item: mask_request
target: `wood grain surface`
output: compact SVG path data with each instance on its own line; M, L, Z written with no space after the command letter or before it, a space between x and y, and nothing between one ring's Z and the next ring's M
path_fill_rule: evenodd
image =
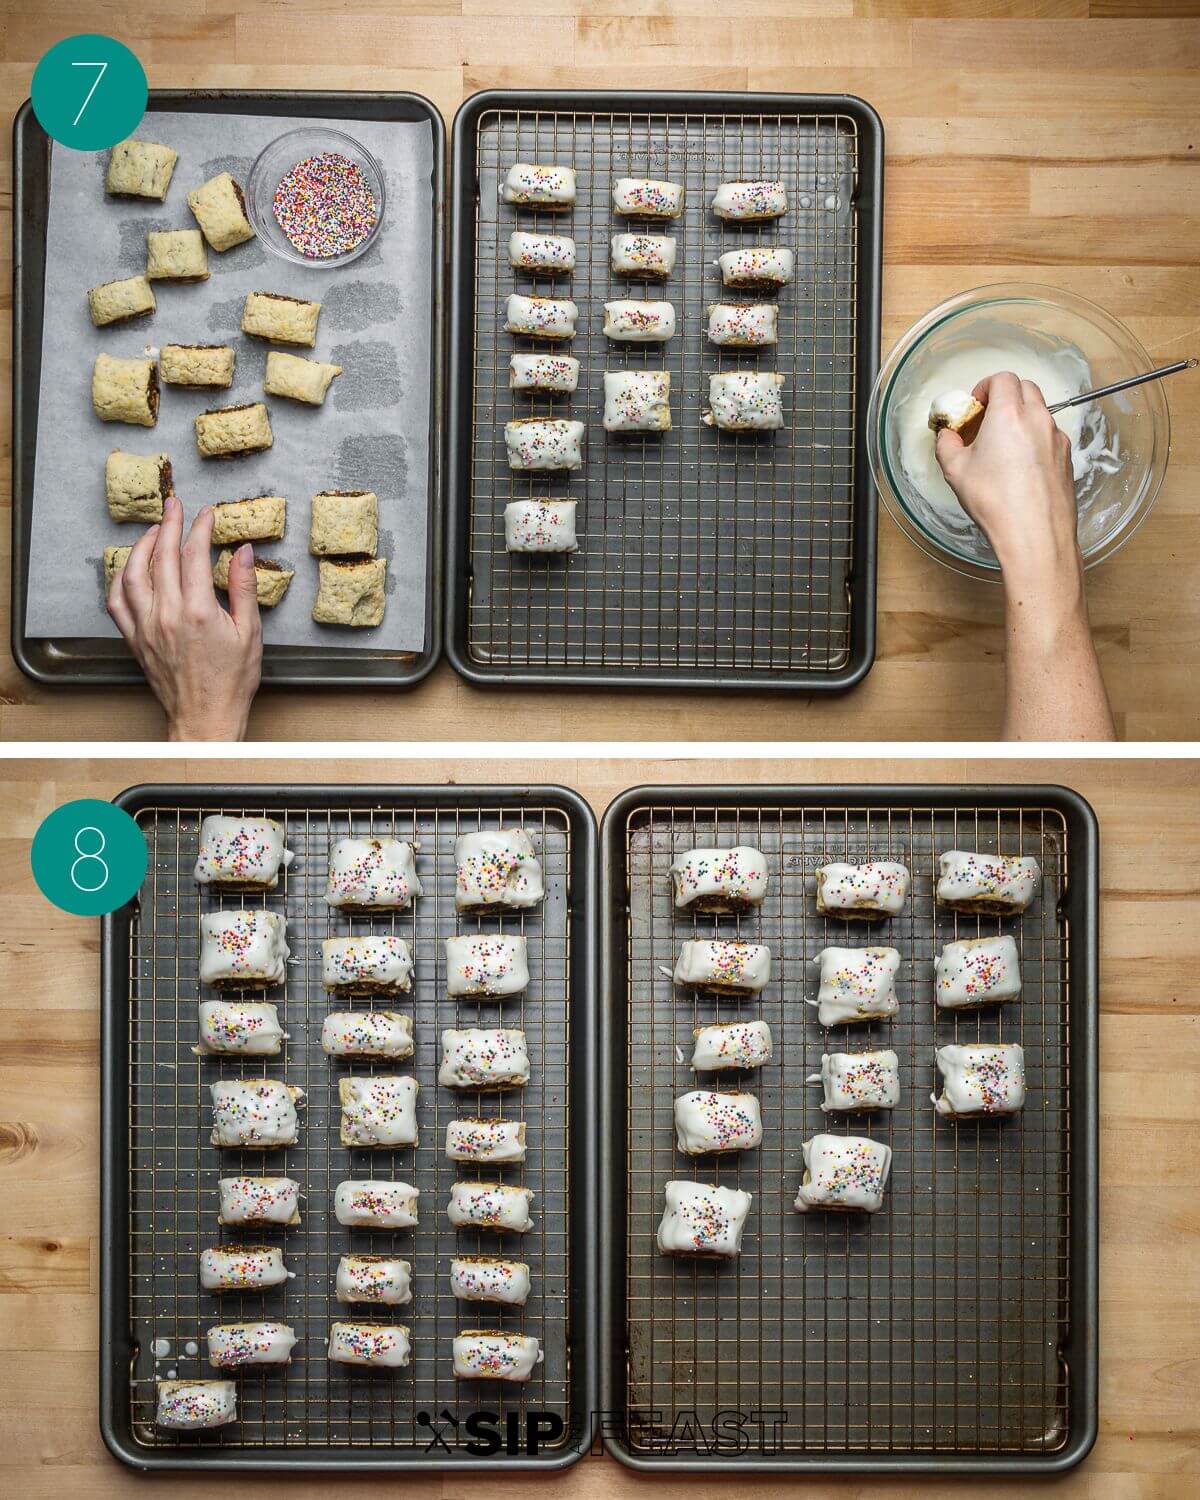
M0 1494L28 1500L62 1500L63 1495L167 1497L189 1500L230 1495L229 1478L181 1476L135 1480L104 1451L97 1431L98 1013L98 923L62 915L42 901L28 871L29 840L52 806L82 796L109 797L130 783L152 781L562 782L586 794L598 814L625 787L650 782L773 781L1068 782L1091 802L1100 819L1102 846L1101 1068L1102 1072L1101 1437L1085 1465L1043 1491L1074 1500L1188 1500L1200 1491L1200 1049L1200 999L1195 956L1200 917L1200 810L1196 763L1100 760L1080 763L952 760L919 762L758 760L730 763L564 759L540 763L461 759L453 763L365 760L336 767L313 761L0 761L0 913ZM344 1500L386 1493L514 1500L532 1487L565 1500L721 1494L716 1480L635 1477L610 1459L588 1458L558 1478L371 1480L262 1479L238 1484L240 1494L293 1497L335 1493ZM916 1500L933 1492L1002 1500L1033 1493L1029 1483L847 1479L804 1484L739 1479L739 1488L762 1495L791 1493L848 1500Z
M0 0L0 101L9 116L26 96L34 62L61 35L97 29L121 37L143 58L152 87L414 89L433 99L448 121L467 94L494 86L727 89L860 93L883 114L887 139L883 348L926 310L954 292L1001 279L1025 278L1066 288L1097 301L1126 323L1160 363L1200 350L1200 282L1195 273L1200 232L1200 3L1192 0L694 0L185 0L138 6L113 0ZM252 720L253 737L278 740L363 739L493 739L498 702L513 724L538 724L538 739L988 739L997 736L1002 708L1001 603L996 590L962 580L920 554L881 516L878 663L862 688L843 698L548 692L495 693L467 686L444 664L413 694L264 692ZM1200 711L1200 377L1178 377L1170 389L1174 444L1170 472L1154 512L1129 547L1090 578L1092 617L1121 735L1134 740L1193 739ZM0 668L0 734L6 739L157 739L162 717L146 691L53 691L30 684L6 656ZM0 267L0 317L10 320L9 267ZM5 165L0 204L11 210L10 169Z

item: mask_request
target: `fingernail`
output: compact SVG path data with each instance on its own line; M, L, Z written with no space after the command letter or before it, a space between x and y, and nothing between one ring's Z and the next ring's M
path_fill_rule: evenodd
M237 553L237 558L240 563L246 566L252 566L253 562L253 550L251 544L247 542L240 546Z
M211 504L205 504L198 513L197 519L206 518L212 513L213 508Z
M169 495L165 501L165 510L173 512L177 509L181 509L181 503L176 495Z

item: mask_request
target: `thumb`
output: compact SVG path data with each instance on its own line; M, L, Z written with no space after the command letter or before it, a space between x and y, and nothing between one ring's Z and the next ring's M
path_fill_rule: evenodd
M253 549L249 543L244 543L235 553L230 566L228 594L231 614L239 630L257 629L260 623Z
M966 446L958 433L947 427L941 429L937 435L935 446L935 455L944 475L948 478L951 469L957 466L957 460L965 452Z

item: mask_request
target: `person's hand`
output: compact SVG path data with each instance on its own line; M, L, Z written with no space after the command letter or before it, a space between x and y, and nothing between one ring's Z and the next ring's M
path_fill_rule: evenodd
M228 613L216 599L210 553L214 511L208 505L198 513L182 546L183 508L173 495L165 500L163 521L141 537L109 591L108 609L165 711L170 740L239 740L244 738L250 706L261 677L262 636L251 545L239 547L230 564Z
M1009 586L1025 578L1050 588L1054 580L1079 581L1083 569L1077 541L1077 513L1069 438L1056 426L1039 386L1005 371L982 380L972 392L986 407L977 436L969 445L947 427L937 435L936 456L947 481L963 508L988 537Z

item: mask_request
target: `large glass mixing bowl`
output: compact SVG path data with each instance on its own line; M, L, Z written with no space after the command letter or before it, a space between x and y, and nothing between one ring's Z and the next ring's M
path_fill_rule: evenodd
M955 296L931 310L902 336L883 364L871 395L867 425L868 454L877 487L893 519L918 548L957 572L998 582L998 563L985 537L955 503L934 504L917 488L900 460L900 434L906 418L910 434L916 414L913 399L949 358L1014 338L1050 357L1075 349L1088 361L1092 389L1154 367L1146 351L1126 327L1094 303L1058 288L1016 282L991 285ZM1161 380L1104 398L1086 409L1082 435L1113 455L1104 468L1098 467L1077 484L1080 542L1086 566L1093 566L1118 551L1145 518L1155 501L1167 467L1170 439L1169 413Z

